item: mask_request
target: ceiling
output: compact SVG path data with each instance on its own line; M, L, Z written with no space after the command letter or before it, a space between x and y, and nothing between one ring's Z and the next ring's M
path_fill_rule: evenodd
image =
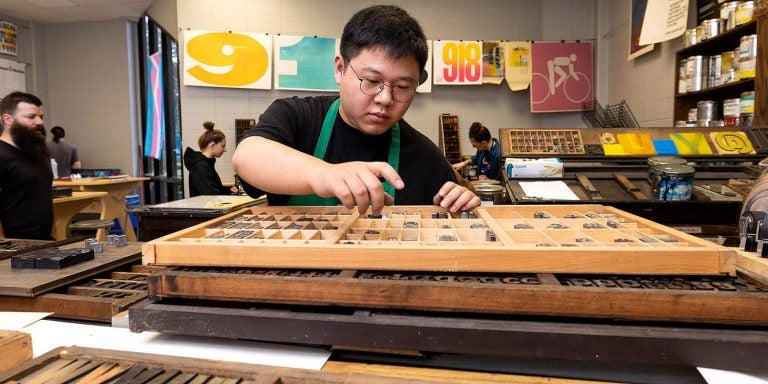
M52 24L111 20L122 19L137 20L151 4L154 0L0 0L0 14L21 20L30 21L46 24Z

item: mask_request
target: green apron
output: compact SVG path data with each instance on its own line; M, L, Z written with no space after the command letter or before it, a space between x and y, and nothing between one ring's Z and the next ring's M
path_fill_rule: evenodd
M325 116L321 132L313 156L319 159L324 160L327 148L339 108L340 103L340 99L336 99L332 104ZM307 195L295 195L290 198L287 205L292 206L332 206L341 205L339 199L335 197L325 198L312 194ZM399 124L396 122L391 128L391 139L388 158L388 164L398 172L400 147L400 135ZM383 190L394 198L395 196L395 188L387 181L383 181Z

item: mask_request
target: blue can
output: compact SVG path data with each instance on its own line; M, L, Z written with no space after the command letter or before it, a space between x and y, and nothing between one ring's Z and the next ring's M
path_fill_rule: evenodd
M654 181L652 184L654 196L659 200L669 201L690 200L692 193L695 168L685 165L657 165L654 170Z

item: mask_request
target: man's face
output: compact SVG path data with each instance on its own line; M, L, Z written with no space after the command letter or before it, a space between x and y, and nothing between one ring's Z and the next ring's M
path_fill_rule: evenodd
M16 112L12 115L8 114L3 114L2 117L5 127L19 129L24 128L33 133L39 135L44 141L46 133L44 125L44 113L42 107L36 106L36 105L24 102L20 102L17 106ZM10 129L13 137L13 133L14 129ZM25 133L17 133L16 135L23 134Z
M351 126L369 135L379 135L388 131L394 123L401 119L412 103L412 98L397 97L400 101L393 99L392 86L403 88L410 86L417 87L420 71L416 58L409 57L393 60L379 50L364 49L358 56L350 59L349 65L345 67L343 59L337 56L335 63L335 77L339 87L341 102L340 112L344 121ZM363 78L367 81L382 81L386 84L381 92L373 95L364 94L361 90L361 82L359 78ZM397 91L401 95L402 89Z
M45 140L46 132L43 122L44 115L42 108L28 103L23 102L18 104L16 112L14 115L5 114L2 116L5 127L15 145L29 155L39 161L43 162L47 162L48 154Z

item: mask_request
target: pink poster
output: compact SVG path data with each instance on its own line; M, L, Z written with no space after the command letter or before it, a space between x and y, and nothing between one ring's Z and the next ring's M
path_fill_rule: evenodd
M593 96L593 55L591 42L533 42L532 47L532 55L531 62L532 70L531 91L531 112L548 112L581 111L585 103L590 104Z

